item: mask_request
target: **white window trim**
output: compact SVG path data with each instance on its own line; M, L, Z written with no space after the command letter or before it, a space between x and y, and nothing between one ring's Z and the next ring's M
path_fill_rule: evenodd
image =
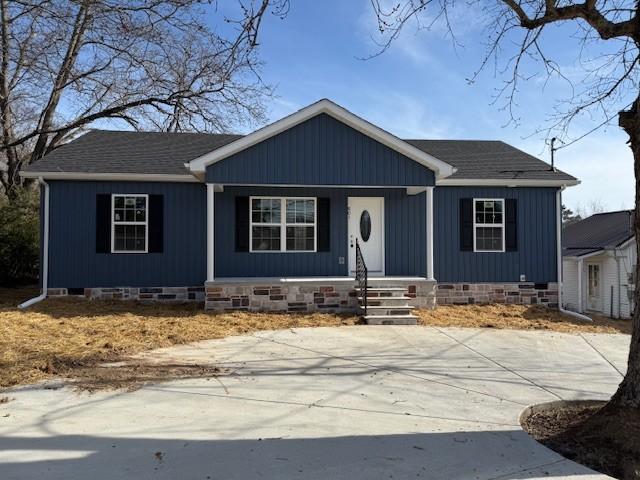
M110 213L111 217L111 254L139 254L148 253L149 227L148 229L149 209L149 194L121 194L111 194L111 209ZM144 250L115 250L115 229L116 225L145 225L145 246ZM114 217L115 207L115 197L128 197L145 198L145 222L137 221L116 221Z
M505 241L505 229L506 231L505 222L506 218L505 203L505 198L473 198L473 244L474 252L481 253L504 253L506 248ZM502 227L502 250L481 250L477 249L476 234L477 227L487 227L491 228ZM502 205L502 224L495 223L491 224L480 223L476 223L476 201L485 201L500 202Z
M317 197L286 197L270 196L249 196L249 215L250 219L249 232L249 252L252 253L317 253ZM286 230L287 226L307 227L314 226L314 246L313 250L286 250ZM254 199L259 200L268 199L281 201L281 217L279 223L271 223L253 222L252 205ZM275 226L280 227L280 250L254 250L252 234L254 226ZM312 200L314 203L314 223L292 223L286 222L286 200Z

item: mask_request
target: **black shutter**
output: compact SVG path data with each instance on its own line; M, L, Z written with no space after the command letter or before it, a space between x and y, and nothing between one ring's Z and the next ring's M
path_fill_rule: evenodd
M460 251L473 251L473 208L472 199L465 198L461 198L459 205L460 227Z
M517 231L518 227L517 222L517 199L505 199L505 251L517 251Z
M163 195L149 195L148 216L148 253L163 253L164 222Z
M111 194L98 194L96 197L96 213L95 217L96 221L96 253L111 253Z
M236 197L235 204L235 246L237 252L245 252L249 251L249 229L250 221L249 217L250 213L249 206L249 197Z
M330 252L330 198L317 198L317 252Z

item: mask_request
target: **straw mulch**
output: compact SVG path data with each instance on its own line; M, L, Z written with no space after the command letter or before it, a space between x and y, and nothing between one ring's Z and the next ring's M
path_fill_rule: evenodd
M592 316L593 322L584 322L570 316L562 314L557 310L538 305L520 305L491 304L487 305L442 305L433 310L424 310L418 311L419 323L426 326L509 329L528 330L549 330L568 333L616 333L631 334L631 322L627 320L615 320L600 316Z
M326 314L270 314L239 312L220 314L205 313L201 304L141 304L124 301L92 301L76 298L49 299L23 311L17 309L15 305L38 292L24 289L0 289L0 388L36 382L56 376L73 378L79 387L91 390L113 387L132 387L138 383L171 378L214 375L220 372L214 367L195 365L147 365L129 361L129 356L140 352L168 346L265 330L307 327L351 325L358 323L358 317ZM116 368L103 368L101 363L127 360L127 365Z

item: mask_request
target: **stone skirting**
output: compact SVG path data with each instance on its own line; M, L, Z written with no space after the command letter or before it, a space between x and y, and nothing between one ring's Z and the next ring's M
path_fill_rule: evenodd
M91 299L111 299L134 300L145 302L151 302L155 301L164 302L203 302L205 298L205 286L197 287L158 287L136 288L123 287L109 288L86 288L74 289L60 288L48 289L47 294L50 297L73 296L82 296Z
M217 311L244 310L251 311L291 312L320 312L335 313L356 311L358 304L354 281L298 281L292 280L284 281L261 281L257 279L253 281L238 281L230 280L210 282L206 284L205 309ZM435 283L417 279L412 281L378 280L371 281L370 286L401 286L407 289L405 295L411 298L408 303L421 308L433 308L435 304ZM370 298L378 294L370 293Z
M532 283L527 282L523 283L438 283L436 291L436 304L485 304L489 303L508 304L540 304L555 308L558 308L558 294L557 283Z

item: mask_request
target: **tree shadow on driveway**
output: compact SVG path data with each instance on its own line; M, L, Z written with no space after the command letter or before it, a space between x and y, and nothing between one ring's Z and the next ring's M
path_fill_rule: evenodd
M538 444L521 430L473 431L310 438L281 438L212 440L132 438L76 435L54 435L46 437L0 437L0 477L4 480L41 478L73 480L78 479L105 480L134 478L139 479L341 479L353 480L390 478L472 479L526 479L589 475L589 470L565 459Z

